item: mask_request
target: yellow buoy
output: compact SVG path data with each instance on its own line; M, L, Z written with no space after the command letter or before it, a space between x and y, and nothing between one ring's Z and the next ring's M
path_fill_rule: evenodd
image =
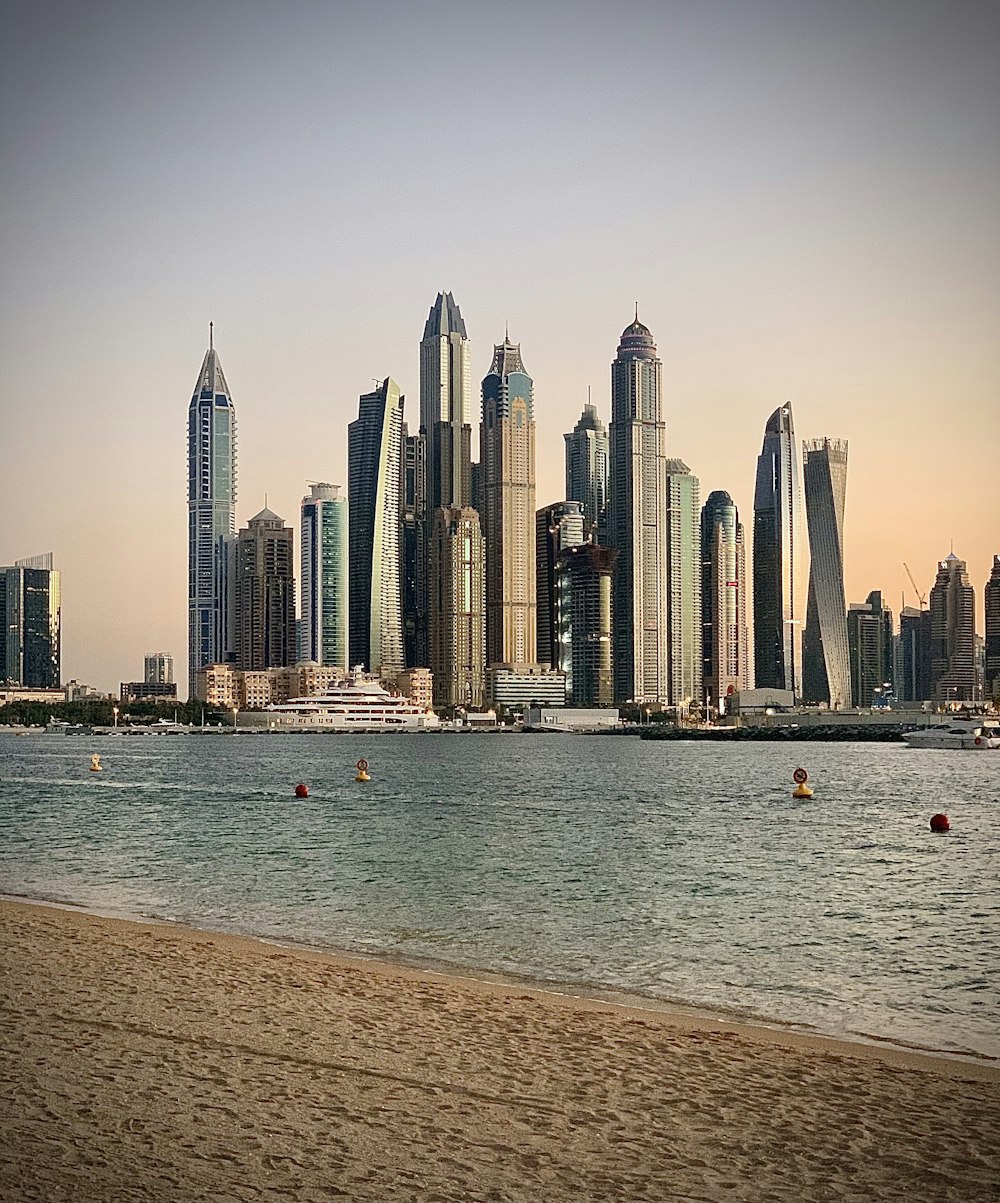
M808 779L808 773L804 768L798 767L793 774L793 780L796 784L796 788L791 795L795 798L809 798L813 796L813 791L805 784Z
M357 774L355 778L355 782L366 782L371 779L367 771L368 767L368 763L366 759L362 758L356 763Z
M93 754L91 758L91 762L89 767L91 772L98 772L102 771L102 767L100 763L100 754Z

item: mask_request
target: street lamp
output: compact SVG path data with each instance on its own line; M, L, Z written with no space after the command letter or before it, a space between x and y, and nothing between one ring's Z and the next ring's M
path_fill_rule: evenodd
M112 709L113 713L113 724L115 729L117 729L118 724L119 708L116 704Z

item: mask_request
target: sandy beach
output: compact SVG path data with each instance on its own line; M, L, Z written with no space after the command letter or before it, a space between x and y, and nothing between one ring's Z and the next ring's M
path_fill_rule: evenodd
M823 1039L688 1015L635 1009L501 983L483 982L160 924L143 924L12 902L0 902L0 1092L6 1113L0 1136L0 1196L5 1200L487 1200L995 1200L1000 1190L1000 1071L994 1066Z

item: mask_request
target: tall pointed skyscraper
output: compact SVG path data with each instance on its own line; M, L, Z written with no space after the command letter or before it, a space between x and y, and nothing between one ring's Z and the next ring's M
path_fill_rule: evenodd
M451 293L439 293L426 321L420 349L420 428L427 441L427 508L432 513L440 507L468 507L471 503L471 352L464 320Z
M400 551L402 466L403 398L395 381L388 377L374 391L359 398L359 417L348 426L348 467L349 537L351 576L349 591L349 646L352 665L362 664L371 672L393 681L404 666L402 612L400 581L401 556Z
M214 344L210 324L210 346L206 354L190 402L188 420L189 489L188 494L189 537L189 597L188 698L196 697L196 673L207 665L223 662L233 647L230 629L230 607L227 592L227 545L235 538L236 466L236 421L233 403Z
M810 553L806 622L803 638L803 697L806 702L827 703L832 709L845 709L852 705L851 677L844 578L843 538L848 448L847 441L824 439L808 442L804 447L804 486Z
M604 523L608 489L608 474L609 444L607 431L597 412L596 407L588 402L573 431L564 435L565 455L566 499L580 501L586 518L588 538L596 538L599 526Z
M523 364L519 348L506 335L503 343L495 346L491 369L482 382L481 461L483 478L484 511L481 515L486 555L486 665L522 666L536 662L535 513L535 430L532 381Z
M425 476L422 563L426 565L425 584L428 639L437 705L480 705L482 701L482 666L485 656L482 584L485 574L483 540L472 528L480 525L480 515L471 506L471 355L464 319L451 294L439 293L428 317L420 349L420 432L425 444Z
M801 694L801 628L803 612L801 499L799 477L799 459L790 402L773 411L766 424L761 454L758 459L754 503L753 576L755 687L781 689Z
M609 500L609 541L618 551L613 587L614 654L613 663L616 699L622 702L668 701L669 697L668 647L666 426L662 415L662 368L650 331L637 319L623 331L616 359L612 365L612 417L610 431Z

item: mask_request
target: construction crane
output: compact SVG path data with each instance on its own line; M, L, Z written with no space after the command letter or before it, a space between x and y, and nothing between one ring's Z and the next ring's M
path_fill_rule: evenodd
M926 607L926 594L921 594L909 569L904 561L903 566L906 572L912 587L918 599L921 612Z

